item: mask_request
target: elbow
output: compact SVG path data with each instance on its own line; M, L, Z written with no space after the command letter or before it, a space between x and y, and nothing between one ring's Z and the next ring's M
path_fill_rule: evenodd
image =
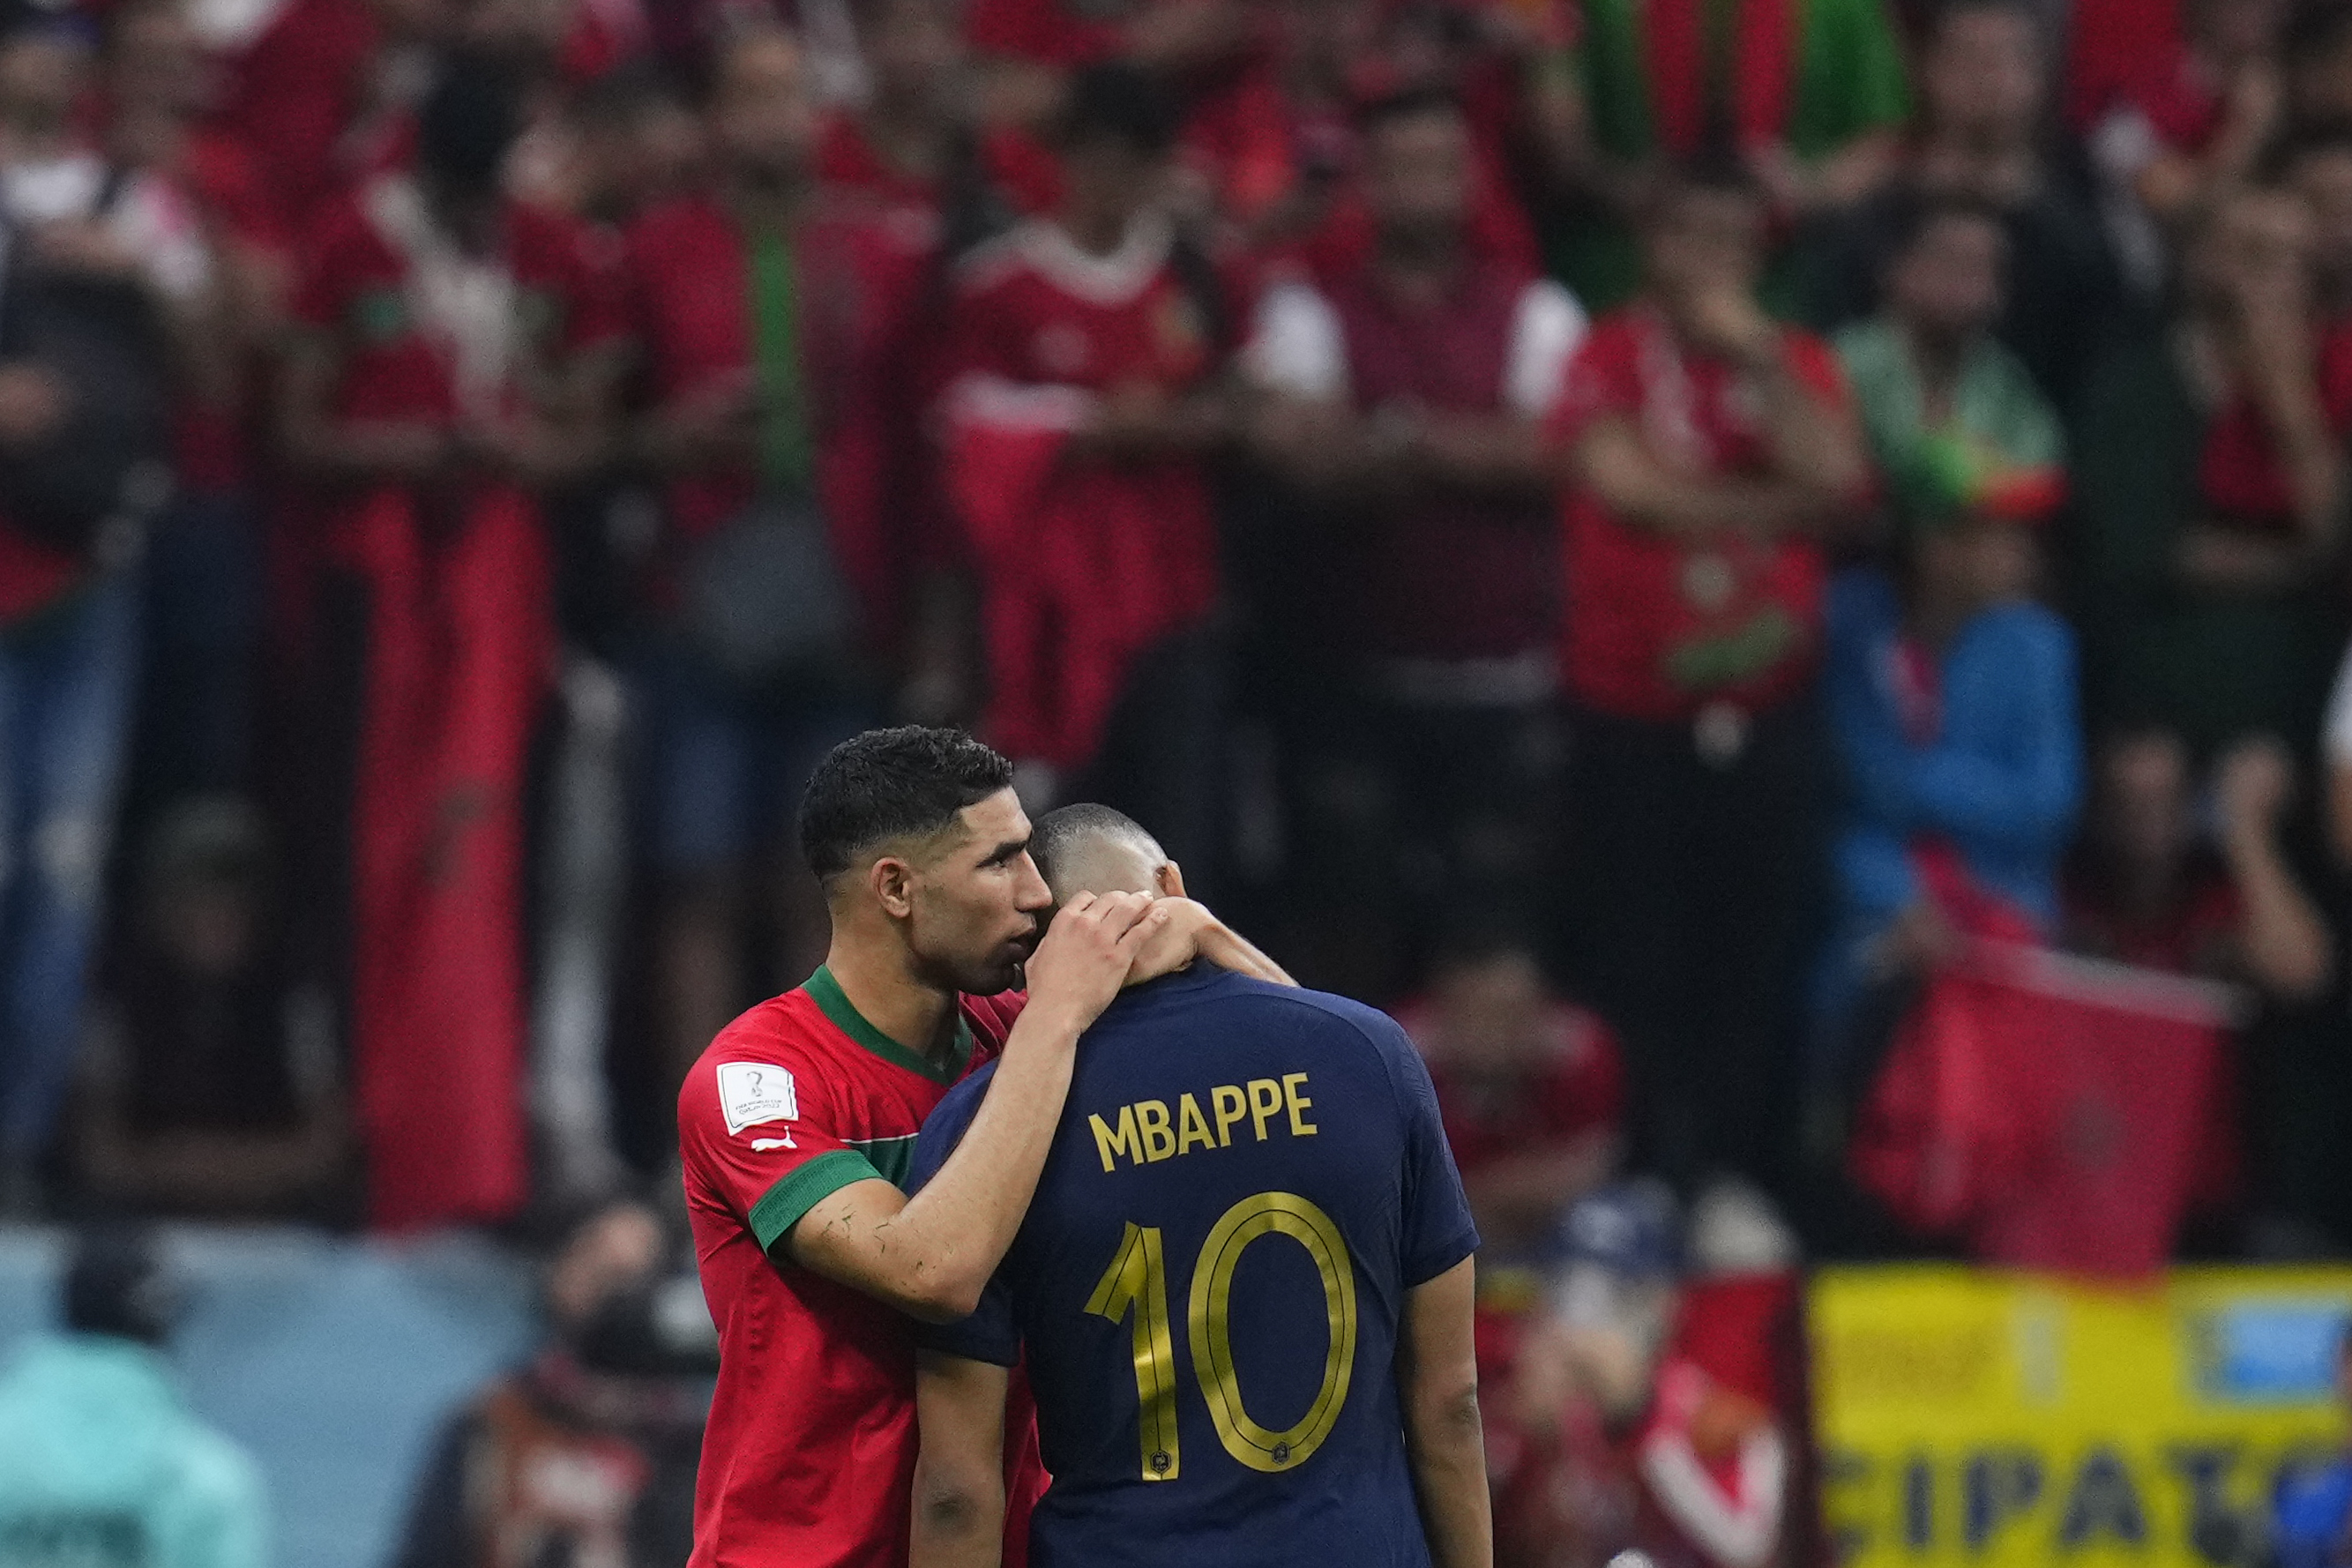
M1416 1434L1422 1444L1451 1447L1466 1440L1479 1440L1482 1433L1482 1419L1475 1366L1456 1375L1427 1380L1415 1390L1412 1405Z
M956 1473L943 1473L926 1463L918 1478L912 1504L917 1535L940 1540L966 1540L977 1538L989 1529L992 1516L1001 1510L1001 1499L992 1499L985 1484L976 1476Z
M985 1280L961 1279L953 1269L925 1269L918 1271L898 1292L897 1305L907 1314L927 1323L946 1324L957 1322L971 1315L979 1306Z

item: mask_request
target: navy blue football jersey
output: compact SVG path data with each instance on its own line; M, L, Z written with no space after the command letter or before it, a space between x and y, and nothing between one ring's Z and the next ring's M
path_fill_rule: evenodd
M1066 1109L1027 1217L976 1314L927 1334L931 1348L1009 1366L1024 1352L1051 1489L1033 1519L1031 1561L1040 1568L1112 1564L1289 1564L1318 1559L1355 1568L1427 1565L1393 1373L1406 1292L1469 1258L1478 1243L1425 1068L1402 1028L1379 1012L1339 997L1267 984L1203 965L1124 994L1081 1040ZM929 1179L965 1131L993 1074L992 1066L958 1087L929 1118L916 1149L914 1182Z

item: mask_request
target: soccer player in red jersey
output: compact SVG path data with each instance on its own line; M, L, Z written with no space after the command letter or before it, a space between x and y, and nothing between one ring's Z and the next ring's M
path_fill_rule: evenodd
M1026 1210L1070 1080L1074 1043L1129 977L1164 973L1199 955L1255 973L1248 954L1193 903L1127 895L1074 899L1037 940L1050 896L1026 850L1030 833L1003 756L956 731L912 727L867 732L833 750L814 773L800 812L802 848L824 887L834 930L827 962L801 987L753 1008L723 1030L689 1073L678 1104L682 1164L705 1294L721 1337L721 1367L703 1449L691 1568L861 1568L906 1561L915 1445L911 1317L949 1321L971 1311ZM899 1190L922 1121L971 1066L999 1057L997 1079L960 1151L914 1200ZM1012 1478L1016 1500L1041 1489L1034 1468ZM1028 998L998 996L1025 974Z

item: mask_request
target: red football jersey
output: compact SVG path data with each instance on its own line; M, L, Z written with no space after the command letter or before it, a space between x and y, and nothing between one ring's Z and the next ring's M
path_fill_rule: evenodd
M859 594L875 636L887 637L908 559L918 555L929 502L915 403L921 377L916 338L924 322L933 258L931 236L884 216L828 207L797 226L791 245L798 288L801 382L815 438L817 482L839 564ZM639 218L627 234L630 309L653 395L665 400L754 376L753 307L750 251L739 224L718 202L694 196L665 205ZM681 542L700 540L744 510L757 497L759 476L749 463L680 475L668 488L668 520Z
M394 212L407 208L404 177L387 174L363 186L325 220L318 242L306 260L291 313L302 326L332 334L344 355L335 412L347 418L430 423L452 420L458 413L466 353L478 339L427 319L417 260L405 252ZM593 262L584 232L572 218L541 208L509 201L504 214L503 270L511 280L513 353L506 362L499 395L513 396L547 361L618 341L623 323L617 278Z
M1766 708L1790 696L1810 675L1819 644L1826 565L1819 545L1804 538L1763 539L1733 531L1705 539L1673 538L1627 524L1579 486L1566 491L1564 681L1579 702L1612 716L1655 721L1687 720L1711 700ZM1628 419L1667 463L1685 473L1727 479L1759 473L1766 452L1754 390L1728 362L1684 353L1653 309L1637 303L1599 321L1570 368L1551 427L1559 441L1572 442L1602 418ZM1790 370L1810 387L1843 404L1848 395L1834 355L1821 340L1792 328L1784 334Z
M943 1068L895 1042L858 1014L825 968L801 987L752 1008L721 1032L687 1076L677 1111L685 1186L706 1300L720 1335L721 1362L698 1478L692 1568L875 1568L906 1562L916 1440L912 1322L864 1294L771 1255L776 1244L816 1204L848 1184L879 1177L903 1184L922 1121L969 1068L1001 1051L1023 997L962 998L955 1059ZM1013 1511L1033 1500L1043 1477L1030 1465L1013 1478Z

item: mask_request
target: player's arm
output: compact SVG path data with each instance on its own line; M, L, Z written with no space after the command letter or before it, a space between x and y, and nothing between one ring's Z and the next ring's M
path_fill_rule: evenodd
M783 1242L794 1262L928 1321L951 1321L970 1314L1008 1247L1030 1202L1068 1089L1076 1039L1117 994L1137 953L1168 919L1143 895L1080 895L1063 908L1026 966L1029 999L1007 1039L993 1081L966 1135L933 1180L910 1200L881 1178L852 1182L816 1202L788 1231Z
M1297 986L1297 981L1267 954L1227 927L1204 906L1187 897L1162 898L1158 906L1167 911L1167 924L1139 952L1128 983L1136 984L1175 971L1197 959L1230 972L1286 986Z
M1478 1397L1474 1331L1475 1261L1468 1258L1409 1291L1396 1370L1409 1455L1427 1541L1435 1568L1492 1568L1492 1529Z
M917 1405L921 1444L914 1479L910 1568L996 1568L1002 1553L1005 1495L1003 1474L1004 1413L1009 1376L1004 1367L927 1349L918 1355Z

